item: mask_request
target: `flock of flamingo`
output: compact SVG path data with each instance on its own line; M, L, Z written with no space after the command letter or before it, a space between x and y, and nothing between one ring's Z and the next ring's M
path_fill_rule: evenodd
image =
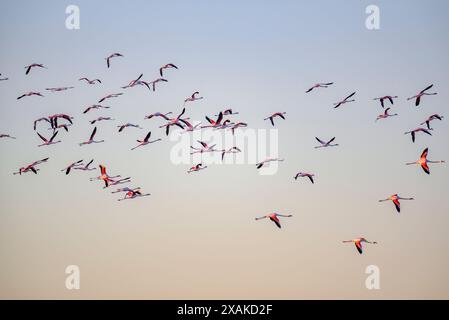
M240 114L228 108L212 116L205 116L207 123L206 125L197 124L193 125L185 115L187 105L203 98L198 91L196 91L184 99L182 109L176 116L171 112L162 113L158 112L145 116L144 120L159 118L166 123L159 126L168 137L171 128L178 128L186 133L207 128L215 130L231 130L233 135L236 129L249 126L244 122L234 122L224 117ZM54 114L35 119L33 127L42 143L37 147L46 147L62 142L56 139L58 132L62 129L68 132L73 123L74 117L66 114ZM98 168L93 166L94 158L86 163L82 160L75 161L61 170L67 175L77 170L86 171L100 170L100 175L89 179L92 181L102 180L104 184L103 188L131 183L131 177L124 178L120 175L109 175L105 166L99 163ZM156 87L169 81L163 75L171 69L179 69L175 64L169 63L159 67L159 78L152 81L142 80L143 73L121 88L126 89L144 85L151 92L156 91ZM191 154L199 154L213 152L219 152L223 161L226 154L233 154L243 151L236 146L226 149L220 149L203 141L197 141L199 145L191 146ZM396 113L389 113L394 104L394 100L399 98L391 95L374 98L384 110L374 121L382 120L399 115ZM143 193L140 187L124 186L111 192L124 194L118 201L134 199L149 196L151 193ZM430 125L433 120L442 120L443 116L436 114L432 114L419 125L424 126L405 132L405 134L410 134L414 143L418 133L430 134L433 129ZM49 161L49 157L35 161L20 168L13 175L20 175L30 172L38 175L39 167ZM119 92L105 95L81 113L86 114L93 110L108 109L111 108L100 104L107 100L117 98L125 93ZM419 165L426 174L430 174L429 163L444 163L444 161L432 161L428 159L428 147L421 154L418 160L405 165ZM419 106L425 96L436 95L436 92L428 93L434 85L430 85L406 100L415 100L415 106ZM152 132L148 131L130 150L134 150L162 140L160 138L151 140ZM254 220L269 219L279 228L281 228L280 217L292 217L292 215L279 214L275 212L259 217ZM385 199L379 200L379 202L392 201L397 211L400 212L400 200L413 200L413 197L400 197L397 193ZM377 242L367 240L363 237L343 241L343 243L354 243L358 252L362 254L363 250L362 243L376 244ZM87 140L78 144L82 146L104 142L104 140L95 140L98 132L95 126L90 133ZM334 143L336 136L325 140L315 137L319 144L315 148L336 147L340 144ZM341 100L333 104L334 110L354 101L355 92L353 92ZM271 125L275 127L275 119L286 120L286 112L276 112L263 119L270 121ZM25 75L33 73L35 69L48 69L43 64L33 63L25 67ZM306 95L317 89L331 87L334 82L316 83L306 91ZM117 125L118 134L129 128L144 129L137 124L126 123ZM285 160L280 158L269 158L255 164L258 170L272 162ZM41 92L32 91L21 94L17 98L18 100L28 97L45 97ZM294 177L295 181L299 178L307 178L314 184L314 173L298 172ZM105 58L107 67L111 68L113 59L125 57L120 53L113 53ZM102 81L98 79L90 79L85 76L78 79L88 85L101 85ZM47 123L47 130L51 130L52 134L48 136L37 131L38 125L42 122ZM208 167L202 163L198 163L189 168L188 173L198 172ZM101 116L89 122L93 125L98 122L105 121L114 121L112 117ZM49 92L59 92L73 89L74 87L45 88ZM0 138L17 139L8 134L0 134ZM0 81L6 81L10 78L0 78ZM385 108L389 102L389 107Z

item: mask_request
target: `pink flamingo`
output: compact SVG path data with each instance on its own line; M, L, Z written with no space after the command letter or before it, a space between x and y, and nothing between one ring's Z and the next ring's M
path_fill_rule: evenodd
M14 137L8 134L0 134L0 138L5 138L16 139L16 137Z
M50 139L48 139L44 137L38 132L36 132L39 137L44 141L44 143L40 145L38 145L38 147L51 145L54 144L62 142L60 140L56 141L54 141L54 139L58 133L58 131L55 131Z
M118 132L122 132L125 128L131 127L140 129L144 129L138 125L133 124L129 123L127 123L122 125L116 126L119 128Z
M187 102L191 102L203 99L205 97L198 97L199 93L197 90L196 92L194 92L191 96L186 98L184 101L184 106Z
M90 165L93 163L94 159L93 159L86 164L86 165L74 167L73 169L76 170L89 171L96 170L96 168L90 168Z
M183 109L179 115L175 118L169 119L165 119L169 122L161 126L158 127L161 128L165 127L166 129L166 134L168 137L170 126L176 125L182 129L184 129L184 127L181 122L181 118L182 116L185 112L185 108L183 108ZM188 120L190 118L185 118L185 120Z
M433 130L434 129L417 128L416 129L403 133L406 134L411 134L412 141L414 144L415 140L415 137L416 133L421 132L425 133L429 135L432 135L429 130Z
M92 110L104 109L108 109L111 107L107 106L103 106L99 104L95 104L93 105L92 105L86 108L83 112L83 114L85 114Z
M389 112L390 108L386 108L388 109L385 109L384 113L379 115L378 117L377 115L376 122L381 119L385 119L389 117L398 116L398 114L397 113L393 114L389 114Z
M224 155L227 154L231 153L232 154L241 152L241 150L237 147L234 146L227 150L222 150L222 162L224 159Z
M427 128L431 131L430 122L437 119L441 121L444 117L437 114L433 114L427 118L428 119L423 122L419 124L421 125L426 124Z
M161 140L160 138L155 140L149 141L151 140L149 140L151 136L151 132L150 130L143 140L138 140L136 141L140 143L137 146L132 148L131 150L133 150L139 147L144 146L148 144L156 142Z
M46 159L39 160L32 163L27 166L23 167L21 167L18 171L13 173L14 175L18 174L20 175L23 173L29 172L30 171L36 174L39 169L35 168L36 166L45 162L50 158L44 158Z
M46 68L43 64L33 63L33 64L26 66L25 67L26 71L26 75L28 75L32 68L38 67L41 68Z
M216 146L215 144L210 146L205 142L201 141L198 140L197 142L201 144L201 148L198 148L191 146L191 149L196 150L190 153L192 155L198 153L202 153L213 152L220 151L213 148Z
M39 92L34 92L30 91L32 92L25 93L18 97L17 96L17 100L21 99L25 97L36 96L45 97Z
M98 101L98 103L100 103L107 99L119 97L120 96L124 94L122 93L116 93L114 94L110 94L105 96Z
M91 121L89 122L92 124L97 123L95 122L105 121L109 121L116 120L110 117L101 117L103 116L99 117L98 118Z
M160 71L160 76L163 77L163 70L167 69L172 68L178 69L179 68L175 65L171 63L169 63L165 65L161 67L160 66L159 73Z
M332 143L335 139L337 137L334 137L328 141L326 142L325 142L320 139L316 137L314 138L322 145L318 146L315 146L315 148L330 147L339 146L339 144L332 144Z
M314 183L313 177L315 176L315 175L311 173L307 173L299 172L294 176L295 181L296 179L297 181L298 177L308 177L312 183L313 185Z
M274 113L270 116L264 119L264 120L268 120L269 119L272 125L273 127L274 125L274 119L275 117L279 117L283 119L284 120L285 120L285 116L283 115L286 115L286 112L278 112Z
M330 83L318 83L314 85L305 92L308 93L312 91L313 89L320 88L326 88L333 84L333 82L328 82Z
M427 159L428 153L428 148L425 148L420 157L417 161L408 163L405 164L408 165L412 165L417 164L421 166L425 173L430 174L430 169L428 165L430 163L445 163L445 160L433 161Z
M342 101L335 103L333 104L335 105L334 108L337 108L344 104L356 101L354 99L350 100L348 100L356 94L356 92L354 92L352 93L343 99Z
M203 166L203 165L204 164L200 163L196 165L191 167L187 172L187 173L196 172L207 168L207 166Z
M168 112L164 114L159 112L157 112L152 114L151 114L147 116L145 116L145 119L150 119L154 117L160 117L166 120L170 120L167 116L170 114L172 114L172 112Z
M280 162L284 161L284 159L276 158L270 158L266 159L256 164L256 168L259 169L261 168L266 164L270 162L272 162L276 161Z
M130 199L134 199L140 197L148 196L152 195L150 193L144 194L142 194L140 190L135 190L135 189L133 190L128 190L125 194L124 198L118 199L118 201L128 200Z
M221 126L221 122L223 119L223 114L224 113L220 112L216 120L211 119L207 116L205 116L206 120L211 124L209 125L200 127L203 128L214 128L219 127Z
M96 79L90 80L88 78L84 77L82 78L80 78L79 81L83 81L83 80L87 82L87 83L91 85L97 83L95 82L102 83L100 79Z
M379 200L379 202L391 201L393 202L398 213L400 212L400 204L399 200L414 200L414 198L405 198L401 197L397 194L395 194L385 199Z
M143 85L144 84L148 87L150 84L152 87L153 92L154 92L156 88L156 84L160 82L167 82L169 81L163 78L159 78L157 79L152 81L147 83L148 82L146 82L141 81Z
M433 87L433 83L432 85L430 85L424 89L420 91L417 95L407 98L407 101L413 99L415 99L415 106L419 106L420 102L422 97L426 95L437 95L437 93L427 93L426 91L432 88Z
M271 220L271 221L275 223L275 225L279 228L281 228L281 226L280 222L279 217L291 217L294 215L285 215L276 213L272 213L264 216L258 217L255 218L256 222L258 220L266 219L267 218Z
M72 86L70 87L60 87L48 88L44 89L51 92L59 92L64 91L75 88Z
M391 103L392 106L394 104L393 99L395 99L399 97L397 96L390 96L388 95L386 96L375 98L372 100L379 100L381 104L382 108L384 108L384 101L387 100Z
M114 53L105 58L107 62L107 67L110 68L110 59L112 58L119 57L123 57L123 55L119 53Z
M90 181L101 180L105 183L105 187L107 187L116 180L114 180L114 178L117 178L121 176L119 175L113 176L109 176L107 173L106 167L103 165L99 165L100 169L100 176L94 178L90 178Z
M105 141L103 140L95 141L94 138L96 134L97 130L97 127L95 127L92 132L90 137L88 141L82 142L80 143L80 147L81 146L94 143L101 143Z
M349 240L344 240L343 243L349 243L353 242L354 243L357 250L361 255L363 252L362 242L373 244L377 244L377 242L371 242L362 237L361 238L357 238Z
M70 165L60 171L65 171L65 174L68 175L71 171L71 169L73 169L78 166L82 164L83 160L79 160L79 161L72 163Z

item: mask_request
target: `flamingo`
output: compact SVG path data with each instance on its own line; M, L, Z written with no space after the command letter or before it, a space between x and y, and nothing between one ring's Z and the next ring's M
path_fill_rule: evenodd
M44 89L51 92L57 92L64 91L75 88L72 86L70 87L60 87L48 88Z
M160 138L155 140L150 141L149 139L151 136L151 132L150 130L143 140L138 140L136 141L140 143L135 147L130 150L133 150L139 147L144 146L148 144L156 142L161 140Z
M207 166L203 166L203 164L201 163L198 164L190 168L187 172L187 173L196 172L207 168Z
M151 84L153 91L154 92L156 88L156 84L160 82L167 82L169 81L163 78L159 78L157 79L152 81L147 83L147 82L140 81L143 83L141 84L145 84L148 88Z
M151 114L147 116L145 116L145 119L150 119L154 117L161 117L166 120L170 120L167 116L170 114L172 114L172 112L168 112L164 114L160 113L161 112L158 112Z
M405 164L408 165L412 165L417 164L421 166L425 173L430 174L430 170L428 164L429 163L445 163L445 160L433 161L427 159L428 153L428 148L425 148L420 157L417 161L408 163Z
M391 104L392 105L394 104L393 99L395 99L399 97L397 96L392 96L388 95L386 96L379 97L372 99L375 100L379 100L382 107L383 108L385 107L384 102L386 100L388 100Z
M94 104L86 108L83 112L83 114L85 114L92 110L104 109L108 109L110 108L109 106L105 106L98 104Z
M100 79L96 79L90 80L88 78L84 77L82 78L80 78L79 81L83 81L83 80L87 82L87 83L91 85L97 83L95 82L102 83Z
M328 82L330 83L319 83L315 84L305 92L308 93L312 91L313 89L318 88L326 88L333 84L333 82Z
M196 151L190 153L192 156L192 154L201 153L212 152L219 151L213 148L216 146L215 144L210 146L205 142L201 141L198 140L197 142L201 144L201 148L198 148L191 146L191 150L192 149Z
M139 81L143 76L143 74L140 74L135 80L129 81L131 82L127 85L122 87L122 89L127 89L125 88L134 87L132 86L136 85L137 81L138 83Z
M234 135L235 128L236 129L242 127L247 127L247 123L239 122L235 123L231 128L232 134Z
M441 121L444 117L437 114L433 114L427 118L428 119L423 122L419 124L421 125L426 124L427 128L431 131L430 122L437 119Z
M90 165L93 163L94 159L90 160L86 165L81 166L77 166L72 169L76 170L89 171L96 170L96 168L90 168Z
M223 118L223 114L221 111L218 115L217 119L215 120L210 119L208 116L205 116L206 120L211 124L209 125L200 127L203 128L212 128L219 127L221 126L221 122Z
M0 78L0 81L5 81L9 79L8 77L4 78ZM2 75L0 72L0 77Z
M53 130L53 132L57 130L58 129L63 129L67 132L70 130L67 128L73 124L60 124L53 128L48 128L48 130Z
M38 145L38 147L51 145L54 144L62 142L60 140L56 141L54 141L54 139L58 133L58 131L55 131L50 139L48 139L44 137L38 132L36 132L39 137L44 141L44 143L40 145Z
M233 112L233 110L231 109L227 109L222 112L224 116L225 115L235 115L240 113L238 112ZM218 116L217 114L214 116Z
M224 160L224 155L230 153L238 153L242 151L237 147L234 146L227 150L222 150L222 160Z
M413 144L415 141L415 136L417 132L421 132L425 133L429 135L432 135L429 130L434 130L432 129L428 129L422 128L420 127L404 133L405 134L411 134Z
M175 125L181 128L182 129L184 129L184 127L181 123L181 121L180 121L182 116L185 112L185 108L183 108L183 109L179 115L175 118L169 119L167 119L168 123L158 127L161 128L166 127L166 134L168 137L170 126ZM188 119L187 117L185 120Z
M344 240L343 243L349 243L353 242L354 243L357 250L361 255L363 252L362 242L373 244L377 244L377 242L371 242L362 237L361 238L357 238L349 240Z
M267 159L266 159L256 164L256 168L259 169L261 168L266 164L270 162L278 161L279 162L284 161L284 159L276 158L269 158Z
M38 67L41 68L47 68L42 64L34 63L30 65L24 67L26 70L26 75L28 75L32 68Z
M119 128L118 132L122 132L125 128L132 127L140 129L144 129L138 125L133 124L129 123L127 123L122 125L116 126Z
M113 176L109 176L107 173L106 167L103 165L99 165L100 169L100 176L94 178L90 178L90 181L101 180L105 183L105 187L108 187L110 184L111 183L115 181L114 179L120 177L120 175Z
M311 173L307 173L299 172L295 175L294 179L297 180L299 176L300 177L308 177L312 183L313 184L314 184L314 180L313 178L315 175Z
M160 66L159 73L160 71L160 76L163 77L163 70L167 69L172 68L178 69L179 68L175 65L171 63L169 63L165 65L161 67Z
M112 54L105 58L107 62L107 67L110 68L110 59L112 58L119 57L123 57L123 55L119 53L112 53Z
M67 120L70 124L73 124L72 119L74 118L66 114L55 114L53 115L48 116L48 119L50 123L52 128L54 129L58 127L58 119L63 119Z
M116 120L110 117L101 117L103 116L99 117L98 118L91 121L89 122L92 124L97 123L95 122L106 121Z
M185 131L183 132L193 132L195 130L199 129L201 122L198 123L193 126L191 123L184 119L180 119L181 122L185 124L186 127L184 129Z
M377 116L376 121L376 122L381 119L385 119L389 117L395 116L399 115L397 113L393 114L390 114L388 113L391 108L386 108L388 109L385 109L384 113Z
M46 117L41 117L43 118L36 119L34 122L34 126L33 124L34 130L36 130L37 124L38 122L42 121L46 121L51 124L52 128L51 129L53 128L52 121Z
M417 95L407 98L407 102L409 100L415 99L415 106L419 106L420 102L422 97L426 95L437 95L437 93L427 93L426 91L432 88L433 86L433 84L430 85L424 89L420 91Z
M349 103L355 101L354 99L350 100L348 100L356 94L356 92L354 92L352 93L343 99L342 101L335 103L333 104L335 105L334 108L337 108L344 104Z
M104 189L107 188L111 186L114 186L122 184L130 183L131 181L131 177L126 177L128 178L117 179L119 180L113 180L113 179L108 182L108 185L106 185L102 188Z
M30 91L32 92L25 93L21 95L18 98L17 96L17 100L22 99L24 97L29 97L34 95L37 96L44 97L40 92L36 92Z
M279 217L291 217L294 215L285 215L277 213L272 213L264 216L258 217L255 218L256 221L268 218L273 222L275 223L275 225L279 228L281 228L281 226L280 222Z
M184 101L184 106L187 102L191 102L203 99L205 97L196 97L200 94L199 93L197 90L196 92L194 92L191 96L186 98Z
M70 165L60 171L65 171L65 173L67 176L70 172L72 168L73 169L78 166L82 164L83 160L79 160L79 161L72 163Z
M275 117L279 117L283 119L284 120L285 120L285 116L283 116L287 113L285 112L277 112L268 117L263 120L267 120L269 119L272 125L273 127L274 125L274 119Z
M17 137L14 137L8 134L0 134L0 139L3 138L17 139L15 138Z
M96 141L94 139L95 136L97 131L97 127L95 127L92 132L90 137L88 141L82 142L81 141L80 146L82 146L87 144L96 143L100 143L104 142L104 140Z
M152 195L150 193L144 194L143 194L138 190L130 190L126 192L124 198L118 199L118 201L128 200L130 199L134 199L140 197L148 196Z
M48 161L49 158L44 158L44 159L36 161L24 167L21 167L18 171L13 173L14 175L19 174L20 176L23 172L24 173L31 171L36 174L39 169L35 168L36 166L45 162Z
M135 192L141 189L140 187L132 188L126 187L122 187L124 188L118 188L114 191L111 192L112 194L124 192Z
M105 96L98 101L98 103L100 103L107 99L119 97L120 96L124 94L122 93L116 93L114 94L110 94Z
M379 202L391 201L393 202L398 213L400 212L400 204L399 200L414 200L414 198L405 198L401 197L397 194L395 194L385 199L379 200Z
M339 144L332 144L332 143L335 139L335 137L334 137L328 141L326 142L323 141L317 137L314 138L322 145L318 146L315 146L315 148L330 147L339 146Z

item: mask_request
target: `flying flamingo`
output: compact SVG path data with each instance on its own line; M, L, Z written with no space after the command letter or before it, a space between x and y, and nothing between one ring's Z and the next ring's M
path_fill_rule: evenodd
M164 114L160 113L161 112L158 112L151 114L147 116L145 116L145 119L150 119L154 117L161 117L166 120L170 120L167 116L170 114L172 114L172 112L168 112Z
M166 134L168 137L170 126L175 125L181 128L182 129L184 129L184 127L181 123L181 117L185 112L185 108L183 108L183 109L179 115L175 118L169 119L167 119L168 123L158 127L161 128L166 127ZM186 119L188 119L187 117Z
M96 79L90 80L88 78L84 77L82 78L80 78L79 81L85 80L83 81L85 81L89 84L91 85L97 83L95 82L101 83L101 80L100 79Z
M140 74L137 78L131 81L130 82L128 85L122 87L122 89L127 89L125 88L133 87L143 76L143 74Z
M222 160L224 160L224 155L229 153L233 153L232 154L241 152L241 150L239 148L234 146L227 150L222 150Z
M217 119L215 120L210 119L208 116L205 116L206 120L211 124L209 125L200 127L203 128L213 128L221 126L221 122L223 118L223 114L221 111L218 115Z
M314 85L305 92L308 93L312 91L313 89L318 88L326 88L333 84L333 82L328 82L330 83L318 83Z
M280 221L278 217L291 217L294 215L284 215L276 213L272 213L267 215L259 217L256 217L255 220L260 220L268 218L273 222L275 223L278 228L282 228L281 227Z
M38 147L51 145L54 144L62 142L60 140L56 141L54 141L54 139L58 133L58 131L55 131L50 139L48 139L44 137L38 132L36 132L39 137L44 141L44 143L40 145L38 145Z
M149 139L151 136L151 132L150 130L143 140L138 140L136 141L140 143L137 146L132 148L131 150L133 150L139 147L144 146L148 144L156 142L161 140L160 138L155 140L150 141Z
M278 161L279 162L284 161L284 159L276 158L269 158L256 164L256 168L259 169L261 168L266 164L270 162Z
M97 130L97 127L95 127L92 132L90 137L88 141L82 142L81 141L80 146L87 145L85 144L97 143L101 143L105 141L103 140L95 141L94 138L96 134Z
M102 188L104 189L107 188L111 186L114 186L122 184L130 183L131 181L131 177L126 177L128 178L117 179L119 180L113 180L113 179L108 182L108 185L106 185Z
M39 160L32 163L27 166L23 167L21 167L18 171L13 173L14 175L19 174L20 176L23 172L24 173L31 171L36 174L39 169L35 168L38 165L47 161L50 158L44 158L46 159Z
M59 92L64 91L75 88L72 86L70 87L60 87L48 88L44 89L51 92Z
M384 113L377 116L376 121L376 122L381 119L385 119L389 117L395 116L399 115L397 113L393 114L390 114L388 113L391 108L386 108L388 109L385 109Z
M263 120L267 120L269 119L273 127L274 125L274 119L275 117L279 117L285 120L285 116L283 116L287 113L285 112L277 112L268 117Z
M0 134L0 138L5 138L16 139L16 137L14 137L8 134Z
M26 66L25 67L26 71L26 75L28 75L32 68L37 67L42 68L46 68L43 64L33 63L33 64Z
M239 122L235 123L231 128L232 134L234 135L235 128L236 129L240 127L247 127L247 123Z
M348 100L356 94L356 92L354 92L352 93L341 101L336 103L334 103L334 108L337 108L344 104L356 101L354 99L350 100Z
M315 148L330 147L337 146L340 144L332 144L332 143L335 139L335 137L334 137L328 141L326 142L325 142L320 139L316 137L314 138L322 145L318 146L315 146Z
M196 172L207 168L207 166L203 166L203 164L201 163L198 164L190 168L187 172L187 173Z
M373 244L377 244L377 242L371 242L362 237L361 238L357 238L350 240L344 240L343 243L349 243L353 242L354 243L357 250L361 255L363 252L362 242Z
M140 197L148 196L152 195L150 193L144 194L143 194L138 190L130 190L126 192L124 198L118 199L118 201L128 200L130 199L134 199Z
M147 87L150 85L152 86L153 92L154 92L156 88L156 84L160 82L167 82L169 81L163 78L159 78L148 83L140 81L144 84L148 86Z
M106 121L116 120L110 117L101 117L103 116L99 117L98 118L91 121L89 122L92 124L97 123L95 122Z
M100 180L104 181L105 185L105 187L108 187L110 184L111 183L115 181L113 179L120 177L120 175L113 176L109 176L107 173L106 167L103 165L99 165L100 169L100 176L94 178L90 178L90 181Z
M163 66L159 69L160 73L160 76L163 77L163 70L167 69L172 68L178 69L179 68L175 65L171 63L167 64Z
M123 57L123 55L119 53L114 53L105 58L107 62L107 67L110 68L110 59L112 58L119 57Z
M70 130L67 128L73 124L60 124L53 128L48 128L48 130L53 130L53 132L57 130L58 129L63 129L67 132Z
M214 150L215 144L210 146L205 142L201 141L198 140L197 142L201 144L202 147L200 148L198 148L191 146L191 149L196 150L190 153L192 155L198 153L214 152L218 151L220 151L215 149Z
M433 83L432 85L430 85L418 93L417 95L407 98L407 102L409 100L415 99L415 106L419 106L420 102L422 97L426 95L437 95L437 93L427 93L426 91L432 88L433 87Z
M431 131L430 122L437 119L441 121L444 117L437 114L434 114L430 116L423 122L419 124L421 125L426 124L427 128Z
M116 126L119 128L118 132L122 132L125 128L132 127L140 129L144 129L138 125L133 124L129 123L127 123L122 125Z
M52 128L54 129L58 127L58 119L63 119L67 120L70 124L73 124L72 119L74 118L66 114L55 114L53 115L48 116L48 120L50 123ZM42 120L42 119L43 118L39 119Z
M429 163L445 163L445 161L444 160L436 161L432 161L427 159L428 153L428 148L425 148L420 157L417 161L408 163L405 164L408 165L412 165L417 164L421 166L425 173L430 174L430 170L428 164Z
M299 177L308 177L312 183L313 185L314 183L313 177L316 175L310 173L306 173L300 172L296 174L294 178L296 181L298 178Z
M39 92L34 92L30 91L32 92L25 93L18 97L17 96L17 100L22 99L24 97L29 97L34 95L36 96L45 97Z
M388 100L391 104L392 105L394 104L393 99L395 99L399 97L397 96L392 96L386 95L388 96L377 97L379 98L375 98L372 100L379 100L381 104L382 108L384 108L385 107L384 102L386 100Z
M0 81L5 81L9 79L8 77L4 78L0 78ZM0 77L2 75L0 72Z
M110 94L105 96L98 101L98 103L100 103L107 99L119 97L120 96L124 94L122 93L117 93L115 94Z
M191 102L203 99L205 97L196 97L200 94L199 93L197 90L196 92L194 92L191 96L186 98L184 101L184 106L187 102Z
M83 160L79 160L79 161L72 163L70 165L60 171L65 171L65 173L67 176L70 172L72 168L73 169L78 166L81 165L82 165Z
M225 115L235 115L240 113L238 112L233 112L233 110L231 109L227 109L222 112L224 116ZM217 114L214 116L218 116Z
M77 166L72 169L76 170L89 171L96 170L96 168L90 168L90 165L93 163L94 159L93 159L86 164L87 165Z
M413 144L415 141L415 136L417 132L421 132L425 133L429 135L432 135L429 130L433 130L434 129L417 128L416 129L403 133L406 134L411 134Z
M393 202L398 213L400 212L400 204L399 200L414 200L414 198L403 198L398 195L399 194L394 194L387 198L382 200L379 200L379 202L391 201Z
M137 191L141 189L140 187L132 188L126 187L122 187L124 188L117 188L116 190L111 192L112 194L124 192L133 192Z
M86 108L83 112L83 114L85 114L94 109L96 110L101 109L108 109L111 107L107 106L103 106L98 104L94 104Z
M184 132L192 132L200 128L201 122L198 123L193 126L191 123L184 119L180 119L181 122L185 124Z

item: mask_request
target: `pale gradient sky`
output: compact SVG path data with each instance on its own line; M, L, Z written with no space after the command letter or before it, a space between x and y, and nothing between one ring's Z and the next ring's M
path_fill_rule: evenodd
M12 133L18 140L1 140L0 195L0 298L275 299L348 299L449 298L449 173L447 165L432 165L430 177L417 167L404 166L405 162L416 160L425 146L430 148L429 158L449 160L448 61L449 2L445 1L350 1L219 1L132 1L115 5L108 1L13 1L0 3L0 72L11 80L0 82L0 133ZM206 98L188 107L188 117L201 120L229 106L241 113L234 119L248 122L251 128L270 128L263 118L275 111L287 111L287 121L278 121L280 155L285 159L276 175L260 176L253 165L214 165L194 175L186 175L187 165L172 165L169 156L172 144L158 126L161 120L142 120L147 113L180 110L183 99L197 89ZM88 182L97 172L64 175L60 170L73 161L92 158L108 166L111 172L129 176L153 196L120 203L101 183ZM167 73L168 80L153 94L142 88L128 89L123 96L105 103L113 108L82 115L83 109L106 94L115 92L141 72L148 81L158 77L158 67L171 61L180 67ZM62 112L76 117L69 134L60 133L63 143L42 149L31 125L37 117ZM132 153L128 150L145 131L132 129L120 136L115 130L119 122L137 122L163 141ZM402 133L415 127L433 112L446 116L443 122L434 122L433 137L418 135L415 145ZM401 115L375 124L374 119L382 110L373 98L385 94L399 95L392 110ZM99 124L98 138L107 142L80 148L77 143L86 139L92 127L87 121L106 114L118 120ZM365 28L365 6L372 4L380 6L381 30L371 32ZM65 29L65 8L72 3L81 7L81 29L72 31ZM81 291L65 289L65 266L73 264L81 267ZM381 268L380 290L366 290L364 269L372 263ZM278 231L270 221L255 222L253 218L274 211L294 214L293 218L283 220L283 229ZM75 90L15 100L23 92L73 84ZM49 162L41 166L39 174L11 175L21 166L49 155ZM342 240L359 236L380 242L368 247L362 256ZM392 204L376 202L394 193L417 198L403 203L403 211L397 215ZM433 82L438 95L424 98L419 108L406 99ZM327 137L337 136L338 148L315 150L314 136ZM316 184L291 179L298 170L315 172ZM334 110L331 105L355 90L357 101ZM313 83L334 81L334 86L305 95L304 91ZM23 67L36 61L49 67L25 76ZM115 59L108 71L103 57L118 51L126 57ZM83 76L102 79L103 84L91 86L76 81Z

